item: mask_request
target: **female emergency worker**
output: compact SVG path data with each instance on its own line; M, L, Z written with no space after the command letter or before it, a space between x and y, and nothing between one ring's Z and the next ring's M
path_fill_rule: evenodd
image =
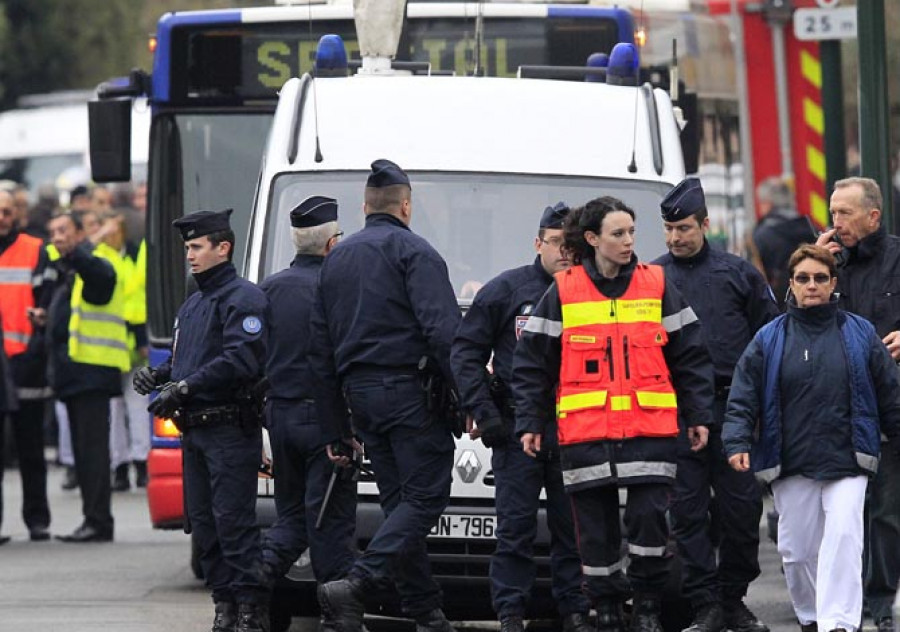
M559 273L526 324L514 357L513 387L517 408L517 430L526 453L541 459L542 433L556 411L564 483L572 499L587 594L598 613L598 629L603 632L624 630L620 606L634 590L633 631L654 632L661 630L659 619L660 596L668 575L666 508L675 473L678 408L682 409L694 450L705 448L713 394L713 370L696 315L673 285L666 281L662 267L639 263L634 252L634 211L614 197L600 197L573 211L566 220L565 245L575 265ZM630 564L625 578L618 487L629 487L624 517Z

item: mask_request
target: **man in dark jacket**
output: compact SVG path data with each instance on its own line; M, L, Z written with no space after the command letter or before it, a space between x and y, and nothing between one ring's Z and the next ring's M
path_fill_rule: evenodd
M57 396L66 406L70 421L76 472L82 495L83 524L70 534L58 538L66 542L112 541L113 537L113 520L110 501L109 406L111 396L121 395L121 371L128 369L127 337L120 296L117 292L117 276L114 266L104 256L102 247L93 247L87 240L79 218L69 212L52 219L49 225L51 242L58 256L52 264L58 276L48 311L48 333L50 349L49 380Z
M759 488L752 474L735 472L723 457L721 434L726 402L734 368L743 350L757 330L778 314L778 308L766 281L750 263L734 255L711 248L705 236L709 223L703 190L698 178L688 178L672 190L661 203L668 253L653 262L664 266L667 276L684 295L703 323L702 331L715 369L716 394L707 450L692 451L685 435L679 437L678 466L671 512L674 533L682 563L682 594L690 600L695 619L686 632L721 632L726 626L733 632L767 632L766 628L742 602L749 584L760 574L758 558L759 530L762 502ZM721 522L721 539L716 545L710 529L710 511L714 506Z
M834 228L822 234L816 243L829 248L838 257L838 279L836 292L842 309L864 317L872 323L895 361L900 361L900 244L900 237L888 234L881 221L883 200L878 184L870 178L852 177L836 182L829 206ZM867 490L866 569L865 595L868 607L880 632L893 630L892 605L900 576L900 498L900 459L890 450L883 450L877 474Z

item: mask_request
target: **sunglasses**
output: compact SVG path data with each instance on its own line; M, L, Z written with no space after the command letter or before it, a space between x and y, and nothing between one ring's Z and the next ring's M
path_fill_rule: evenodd
M818 285L822 285L828 283L832 278L829 274L819 273L812 275L802 273L794 276L793 281L800 285L805 285L809 283L811 279Z

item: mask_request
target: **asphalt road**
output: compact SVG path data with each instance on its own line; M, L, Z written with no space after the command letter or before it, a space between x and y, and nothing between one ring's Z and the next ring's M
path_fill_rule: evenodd
M150 525L144 490L113 494L113 510L116 520L115 542L107 544L69 544L57 542L30 543L20 517L21 495L18 471L6 470L3 483L5 515L0 532L14 539L0 548L0 632L58 630L69 632L174 632L208 631L212 617L212 603L204 586L194 578L189 568L189 541L181 532L153 530ZM772 544L765 538L760 555L763 574L751 587L747 603L774 632L798 631L780 570L780 560ZM80 495L60 490L61 469L51 468L48 488L53 516L51 528L54 533L68 533L80 523ZM314 632L317 623L310 619L295 619L290 631ZM470 622L457 626L472 630L497 630L496 623ZM374 625L377 629L409 630L411 625Z

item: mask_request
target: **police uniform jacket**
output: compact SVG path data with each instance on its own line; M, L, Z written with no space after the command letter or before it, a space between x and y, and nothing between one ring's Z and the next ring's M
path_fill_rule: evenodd
M83 281L82 298L85 302L97 305L105 305L110 302L116 289L117 275L110 261L92 254L93 247L86 241L77 246L68 256L57 259L50 264L56 274L48 312L48 342L50 346L49 381L58 398L64 400L80 394L95 392L112 396L122 395L121 372L118 368L71 361L69 354L69 346L71 310L71 297L77 273Z
M561 357L562 310L557 286L554 282L539 303L525 327L514 355L513 390L517 409L516 432L520 436L524 433L546 434L555 410L556 386L559 378ZM635 484L649 482L673 482L675 474L676 437L638 437L622 441L604 440L561 446L561 458L564 480L568 491L608 484ZM689 426L710 425L713 399L713 370L697 316L671 281L666 279L662 302L662 321L669 338L662 351L678 398L679 417ZM606 279L598 272L592 259L583 260L585 271L601 293L612 299L622 296L628 287L637 261L634 257L614 279ZM630 467L618 469L626 462Z
M717 394L727 398L726 388L730 385L733 372L741 354L756 332L780 312L765 279L748 261L726 252L712 248L705 239L703 246L695 256L686 258L674 257L669 252L653 262L665 268L666 276L683 295L702 323L702 331L714 366Z
M883 226L875 232L862 239L856 247L844 249L839 259L836 293L839 297L839 305L842 309L862 316L874 324L877 334L882 338L892 331L900 330L900 237L888 234Z
M434 359L444 377L452 382L449 360L451 345L460 320L460 312L444 260L426 240L412 232L402 221L388 214L371 214L366 217L364 229L348 238L333 249L323 263L312 325L314 371L323 397L317 396L318 409L326 442L349 432L348 420L339 399L341 381L364 372L415 371L419 360L426 355Z
M288 268L267 278L259 286L268 299L270 314L267 342L268 354L266 370L270 388L268 396L272 398L291 399L313 399L315 393L308 359L310 336L309 327L317 280L323 257L310 255L297 255Z
M479 290L471 306L463 319L453 345L451 361L463 406L478 422L505 416L492 397L486 377L485 366L490 359L493 372L502 381L507 397L511 398L514 350L529 317L553 280L541 263L539 256L532 264L505 271L490 281ZM555 443L555 429L548 429L548 434L553 434L551 442ZM507 423L515 424L510 418Z
M262 376L266 358L264 332L267 320L267 299L259 288L238 276L232 263L225 262L201 273L193 275L200 289L187 299L178 311L174 328L172 357L169 363L161 366L162 376L177 382L183 380L187 382L190 395L186 408L191 410L233 403L236 389L253 383Z

